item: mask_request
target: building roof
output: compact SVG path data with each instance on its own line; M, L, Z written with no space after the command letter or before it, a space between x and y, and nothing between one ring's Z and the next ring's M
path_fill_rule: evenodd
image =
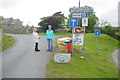
M12 17L10 18L4 18L2 21L3 24L14 24L18 21L22 23L19 19L13 19Z
M3 24L11 24L11 23L13 20L13 18L4 18L2 21Z

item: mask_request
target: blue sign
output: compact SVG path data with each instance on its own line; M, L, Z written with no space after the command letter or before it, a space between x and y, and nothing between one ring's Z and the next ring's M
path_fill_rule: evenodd
M88 12L92 12L94 10L90 7L88 7Z
M83 18L88 17L88 14L86 13L73 13L72 16L74 18Z
M101 30L94 30L94 35L99 36L101 34Z
M71 18L69 21L69 27L78 27L78 18Z
M85 13L81 13L81 18L84 18L89 16Z
M70 13L81 13L88 12L92 12L94 10L90 7L74 7L69 9Z

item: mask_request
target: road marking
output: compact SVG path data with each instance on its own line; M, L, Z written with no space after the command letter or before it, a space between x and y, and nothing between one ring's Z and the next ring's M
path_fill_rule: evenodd
M118 57L118 50L116 51L114 51L112 55L113 55L113 59L115 62L118 67L120 63L119 63L117 55Z

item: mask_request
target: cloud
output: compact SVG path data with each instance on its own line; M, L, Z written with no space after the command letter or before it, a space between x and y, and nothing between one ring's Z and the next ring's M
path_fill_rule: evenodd
M16 6L20 3L20 0L0 0L0 9L7 9L12 8Z
M67 17L69 13L70 15L69 8L70 8L74 6L78 7L78 2L79 0L5 0L0 0L0 15L3 15L5 17L9 17L18 18L25 23L28 23L29 20L33 25L37 26L37 25L40 20L40 18L44 17L45 16L50 16L56 12L58 11L62 11L65 15ZM96 14L100 19L104 20L108 20L112 23L111 24L116 26L118 21L117 22L118 15L117 17L118 13L117 10L119 9L117 8L118 2L120 0L81 0L79 1L81 1L81 6L83 6L87 5L93 7L96 13Z

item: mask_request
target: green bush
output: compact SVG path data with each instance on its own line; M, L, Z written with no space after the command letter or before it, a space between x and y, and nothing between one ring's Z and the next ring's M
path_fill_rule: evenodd
M85 33L93 33L94 32L94 28L92 27L86 27L85 31L87 32Z
M119 32L120 34L120 29L116 28L112 28L112 27L108 25L108 26L103 27L105 28L97 27L93 27L95 28L90 27L86 27L86 33L94 33L94 30L98 29L102 31L101 32L102 34L106 34L118 40L120 40L119 36L120 38Z
M104 33L118 40L119 40L120 40L120 39L119 39L120 35L115 34L119 32L120 32L120 29L116 28L118 29L113 28L110 26L105 26L104 31Z

